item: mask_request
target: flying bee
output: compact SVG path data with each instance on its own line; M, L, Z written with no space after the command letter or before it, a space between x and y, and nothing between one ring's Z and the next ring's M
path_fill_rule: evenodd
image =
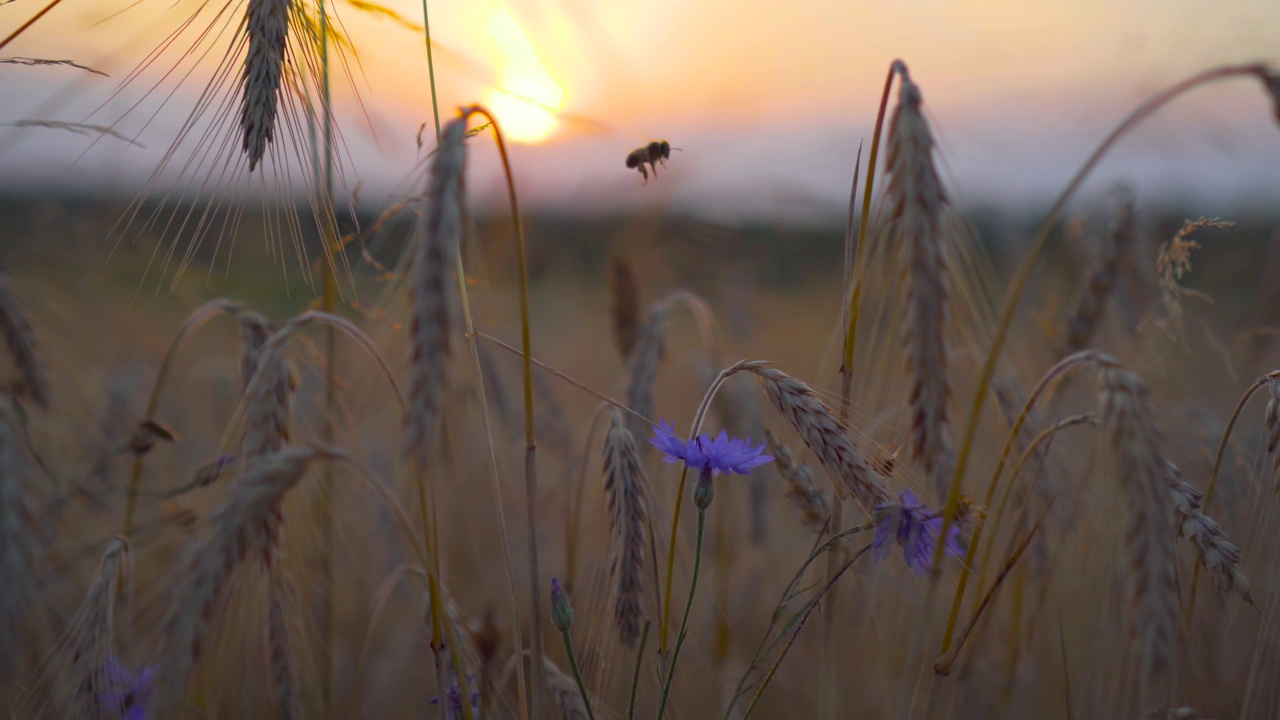
M644 165L648 164L656 178L656 167L660 164L665 167L666 160L670 158L671 146L667 140L653 141L644 146L631 151L626 157L626 167L630 169L637 169L647 183L648 173Z

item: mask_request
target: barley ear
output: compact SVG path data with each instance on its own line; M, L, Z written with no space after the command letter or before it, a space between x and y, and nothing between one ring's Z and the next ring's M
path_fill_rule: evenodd
M618 410L611 408L605 441L604 482L611 517L612 539L610 551L609 573L614 595L614 617L622 643L633 648L639 637L644 618L643 597L647 516L643 469L635 441Z
M241 80L242 92L240 123L243 136L242 149L249 159L249 169L251 173L261 161L274 138L285 71L288 24L292 0L249 0L245 20L248 48Z

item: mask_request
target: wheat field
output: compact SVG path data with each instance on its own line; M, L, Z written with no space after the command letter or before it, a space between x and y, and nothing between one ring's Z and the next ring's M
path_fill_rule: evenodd
M884 95L864 103L877 128L855 167L847 227L803 233L735 228L659 213L583 221L521 212L522 175L512 169L501 122L482 105L442 109L412 193L376 209L339 199L350 185L328 94L359 38L344 38L323 2L246 0L219 9L222 30L201 38L225 57L161 165L132 204L17 201L0 207L0 389L0 705L11 718L912 718L1280 718L1280 531L1280 386L1275 219L1185 218L1127 186L1099 204L1073 202L1095 164L1173 99L1230 82L1255 87L1280 126L1280 73L1261 63L1210 68L1140 102L1084 163L1053 206L998 236L955 199L940 167L925 78L911 74L909 58L888 63ZM506 167L506 204L480 207L468 195L468 172L479 154ZM655 143L640 151L651 172L682 159Z

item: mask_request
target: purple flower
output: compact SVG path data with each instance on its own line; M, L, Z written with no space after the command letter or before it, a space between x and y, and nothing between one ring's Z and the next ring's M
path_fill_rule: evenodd
M463 697L456 675L450 673L450 684L445 696L447 715L448 720L459 720L465 717L463 710ZM474 691L469 694L473 718L478 718L480 707L480 693ZM439 705L439 698L431 698L430 705ZM474 676L468 675L469 683L474 681Z
M109 656L103 669L107 690L101 694L101 703L109 710L122 713L123 720L148 720L147 705L153 691L152 683L155 673L155 667L145 668L135 676L116 656Z
M926 570L931 564L943 523L942 513L933 512L909 490L901 493L898 503L882 504L876 508L876 525L872 548L877 558L883 558L889 550L891 541L895 541L902 548L906 565L914 571ZM963 556L966 550L959 524L954 521L948 531L945 550L954 556Z
M666 462L671 463L682 461L690 468L698 470L701 474L714 475L722 472L746 475L754 468L772 461L774 457L764 454L765 444L753 448L746 439L730 438L723 429L715 438L705 433L689 441L681 440L666 421L662 421L656 431L655 436L648 441L664 453Z

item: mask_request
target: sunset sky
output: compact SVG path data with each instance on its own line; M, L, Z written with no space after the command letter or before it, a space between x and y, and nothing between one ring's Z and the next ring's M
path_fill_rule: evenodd
M1017 206L1044 200L1060 188L1100 138L1133 106L1164 85L1216 64L1261 60L1280 65L1280 2L1253 0L1211 4L1186 0L959 1L907 0L898 2L714 0L530 0L437 2L430 5L442 113L475 100L491 105L518 145L513 157L522 192L533 207L600 210L649 205L716 216L832 216L846 201L858 141L869 139L884 73L893 58L904 58L923 92L951 192L961 203ZM105 71L109 79L64 68L0 65L0 124L36 118L110 125L146 147L45 129L0 128L0 186L133 193L169 146L220 57L209 57L180 84L163 77L192 43L186 35L122 87L121 82L194 11L197 2L68 0L0 55L70 59ZM1261 91L1250 83L1208 87L1169 108L1108 160L1091 189L1099 195L1117 180L1132 180L1141 194L1194 200L1188 212L1221 213L1241 205L1280 208L1280 130ZM364 199L402 193L415 185L418 128L432 117L422 33L339 0L335 9L356 51L352 82L338 81L338 120ZM623 162L628 151L656 137L682 149L647 187ZM473 152L475 197L497 192L491 143ZM6 34L45 3L19 0L0 6L0 34ZM409 23L421 23L422 5L414 0L384 2ZM519 100L526 95L555 112Z

